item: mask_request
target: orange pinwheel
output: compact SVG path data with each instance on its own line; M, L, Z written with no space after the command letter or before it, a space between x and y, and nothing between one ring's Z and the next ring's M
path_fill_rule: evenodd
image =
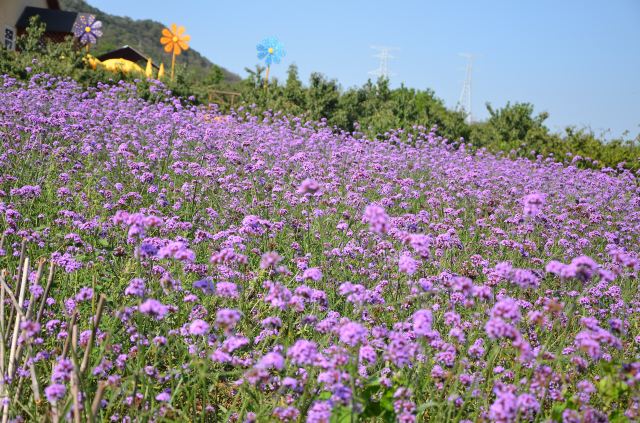
M172 53L171 79L174 80L175 57L180 54L182 51L186 51L189 47L187 42L191 39L189 35L184 34L185 28L182 26L178 26L175 24L171 24L171 29L165 28L162 31L162 36L159 41L164 45L164 50L168 53Z
M170 29L165 27L162 31L162 36L160 41L164 46L164 50L168 53L173 53L173 55L179 55L183 51L188 50L188 43L190 40L190 36L185 34L184 35L185 29L183 26L177 26L176 24L172 24Z

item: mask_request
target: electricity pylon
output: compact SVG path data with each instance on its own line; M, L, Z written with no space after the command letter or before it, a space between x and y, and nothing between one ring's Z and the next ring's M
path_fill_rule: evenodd
M380 59L379 68L368 73L377 77L383 77L388 80L390 76L394 75L389 69L388 64L389 60L395 58L389 53L394 50L398 50L397 48L382 46L371 46L372 50L373 49L379 52L372 57Z
M473 61L476 56L468 53L460 53L459 55L467 59L466 75L458 103L456 109L464 112L466 116L465 119L469 125L473 122L472 107L472 75Z

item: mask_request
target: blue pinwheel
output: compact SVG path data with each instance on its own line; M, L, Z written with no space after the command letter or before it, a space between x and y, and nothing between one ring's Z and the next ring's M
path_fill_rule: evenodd
M102 28L102 22L98 20L92 15L80 15L73 26L74 34L83 45L96 44L98 38L103 35L101 28Z
M261 41L257 46L258 55L257 55L258 59L264 60L266 65L267 65L265 81L265 87L268 82L270 67L273 64L278 64L285 55L286 54L282 43L276 37L268 37Z

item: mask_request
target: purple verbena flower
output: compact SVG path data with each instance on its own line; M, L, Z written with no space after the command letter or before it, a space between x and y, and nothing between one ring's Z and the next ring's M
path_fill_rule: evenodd
M167 306L154 299L146 299L139 307L139 312L151 316L157 320L161 320L165 317L169 310Z

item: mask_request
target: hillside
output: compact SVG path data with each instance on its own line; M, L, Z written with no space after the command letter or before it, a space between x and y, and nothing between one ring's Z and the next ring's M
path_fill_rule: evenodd
M94 13L102 22L104 34L95 49L95 54L100 54L125 45L129 45L152 57L155 64L163 61L166 65L170 63L170 56L164 52L159 39L164 24L151 20L136 20L126 17L110 15L88 4L83 0L61 0L61 7L65 10ZM212 72L214 64L194 49L190 49L181 55L180 62L187 65L189 71L201 78ZM240 80L239 76L221 67L225 80L231 82Z

